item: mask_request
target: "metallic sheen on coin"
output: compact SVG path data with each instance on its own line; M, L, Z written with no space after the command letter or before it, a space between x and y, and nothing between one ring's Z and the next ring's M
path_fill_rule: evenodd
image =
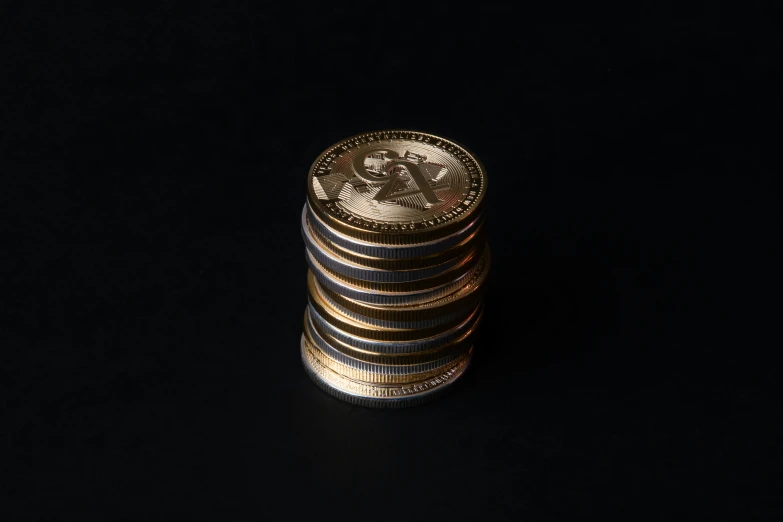
M452 141L425 133L399 130L366 133L351 137L324 151L312 165L308 180L308 200L314 213L330 227L348 236L367 242L389 245L408 245L436 240L464 227L483 205L487 182L484 168L474 156L463 147Z
M314 162L307 177L307 200L299 219L307 264L307 302L299 351L307 374L322 390L346 402L369 407L395 408L424 403L447 389L464 374L470 363L484 312L483 297L490 266L485 207L487 180L484 166L466 148L448 139L415 131L394 130L364 133L346 139L325 150Z

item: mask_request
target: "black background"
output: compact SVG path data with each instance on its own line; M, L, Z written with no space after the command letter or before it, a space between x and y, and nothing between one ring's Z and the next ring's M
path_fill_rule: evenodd
M767 132L776 123L777 59L779 13L774 9L727 10L716 5L636 4L634 10L496 5L302 4L162 2L148 9L111 2L79 7L6 3L0 24L2 63L2 315L3 445L12 451L3 461L1 518L11 520L247 520L299 518L319 512L326 520L521 519L747 519L781 514L779 403L771 396L778 369L766 360L779 340L771 334L780 317L770 271L780 238L779 132ZM472 369L452 392L432 404L404 411L374 411L343 404L316 389L300 366L298 344L306 298L303 247L298 228L308 166L322 149L353 133L403 127L442 135L465 144L483 160L489 172L490 242L494 256L484 332Z

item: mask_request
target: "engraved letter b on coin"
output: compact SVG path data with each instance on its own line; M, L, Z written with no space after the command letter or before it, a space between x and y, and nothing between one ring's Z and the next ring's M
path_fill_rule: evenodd
M424 157L415 154L407 153L402 159L397 152L386 149L373 149L354 157L353 166L357 176L372 186L382 185L372 199L381 202L395 201L405 197L421 194L426 201L426 207L434 206L443 202L436 195L431 182L436 182L445 175L445 170L442 166L423 162Z

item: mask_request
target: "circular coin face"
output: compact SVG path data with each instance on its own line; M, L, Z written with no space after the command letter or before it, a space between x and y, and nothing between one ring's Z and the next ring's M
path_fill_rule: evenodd
M428 134L410 131L378 131L354 136L336 144L320 155L311 168L308 179L308 197L313 211L331 227L360 240L384 244L410 244L434 240L462 226L482 206L487 186L485 170L479 161L463 147L449 140Z

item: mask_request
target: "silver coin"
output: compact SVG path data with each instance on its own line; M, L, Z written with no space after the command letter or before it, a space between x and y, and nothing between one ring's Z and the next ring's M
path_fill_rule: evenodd
M474 309L483 295L484 286L491 264L488 246L482 259L482 269L462 287L454 293L440 299L415 305L400 307L392 307L368 304L348 298L341 294L317 284L317 281L310 271L308 275L308 286L312 282L318 293L323 293L329 303L333 303L337 309L345 308L364 318L373 318L400 324L412 321L418 322L434 318L438 320L458 314L462 311L466 313ZM379 327L384 325L378 322Z
M388 375L412 375L435 370L463 356L471 346L466 346L464 350L449 353L443 357L428 362L413 364L380 364L363 361L349 356L333 346L321 336L319 331L308 321L305 325L305 332L306 338L331 359L353 369L371 374Z
M320 315L313 307L308 305L307 309L310 321L319 330L356 350L384 355L413 354L419 352L425 352L435 350L458 340L462 337L471 333L480 321L482 313L482 306L478 307L460 324L438 335L412 341L388 341L368 339L351 334L333 326Z
M450 281L433 287L420 290L403 292L393 292L369 289L354 285L331 274L307 250L306 260L312 272L323 286L352 299L365 303L391 307L398 306L405 306L423 303L438 299L449 295L465 285L470 278L480 269L480 264L473 265Z
M319 388L331 395L346 402L367 407L380 408L397 408L408 407L424 403L436 397L453 386L469 367L471 360L471 356L461 360L441 374L419 382L401 385L378 385L354 381L341 376L323 365L312 354L308 348L309 343L303 334L301 338L301 354L303 365L308 375Z
M385 328L402 329L412 329L433 327L457 320L459 317L466 318L475 307L475 306L468 310L462 310L458 309L451 312L435 315L428 317L415 320L399 321L401 320L390 320L374 317L367 316L345 307L338 303L329 295L321 289L317 281L318 280L314 280L316 290L320 299L328 304L332 308L345 316L349 317L355 321L369 325Z
M436 276L449 270L463 263L464 257L457 257L433 266L404 270L393 271L367 267L349 261L340 257L318 241L309 228L306 221L305 210L302 214L301 230L307 249L319 263L325 267L346 277L368 281L384 283L395 283L416 281Z
M412 258L425 256L444 251L459 243L479 227L484 220L484 214L481 213L472 218L470 222L462 228L442 238L436 240L410 245L381 245L352 238L337 231L325 224L311 208L309 202L305 204L306 218L311 226L323 236L341 247L361 255L391 259Z

